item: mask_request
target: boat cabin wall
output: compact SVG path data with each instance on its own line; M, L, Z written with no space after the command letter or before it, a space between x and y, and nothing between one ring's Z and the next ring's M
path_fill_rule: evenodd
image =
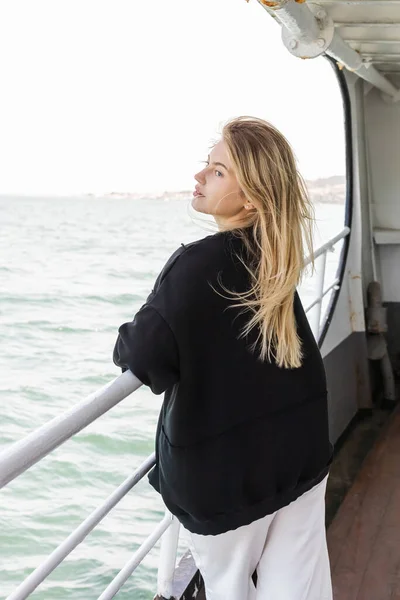
M331 439L334 443L344 431L360 408L373 408L377 395L377 383L382 387L376 376L376 362L369 359L366 311L368 302L367 289L370 282L376 280L381 283L384 305L388 307L388 331L386 335L391 360L395 370L400 354L400 136L400 104L388 103L377 90L348 70L341 75L346 84L343 94L348 128L348 150L351 161L348 170L348 182L349 194L346 219L351 230L347 251L343 255L343 275L342 282L325 336L321 345L328 380ZM376 241L377 233L382 236Z
M376 259L376 275L381 284L383 302L387 309L388 330L386 336L394 372L400 377L400 100L394 103L375 88L371 88L364 96L365 110L365 124L368 158L372 230ZM400 89L400 77L398 76L391 80Z
M331 439L334 444L360 409L370 407L372 403L370 379L366 340L362 272L363 268L362 235L362 225L363 215L361 198L365 195L365 146L362 140L363 131L362 100L360 103L359 79L354 77L347 81L341 72L342 87L347 131L347 146L348 158L347 187L348 199L346 219L351 231L343 251L341 259L343 270L341 286L336 299L328 329L321 345L321 349L327 374L330 428Z

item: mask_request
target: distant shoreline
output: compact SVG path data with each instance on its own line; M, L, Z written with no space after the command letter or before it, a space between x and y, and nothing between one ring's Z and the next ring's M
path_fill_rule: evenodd
M0 198L9 198L64 199L86 199L90 198L96 200L106 199L113 200L139 200L148 199L164 201L175 200L190 200L192 196L193 190L171 191L167 191L161 192L113 192L101 194L90 193L74 194L68 195L48 194L44 195L32 194L0 194ZM346 197L346 176L332 176L327 178L321 178L314 180L306 180L306 183L310 198L314 203L327 203L344 204Z

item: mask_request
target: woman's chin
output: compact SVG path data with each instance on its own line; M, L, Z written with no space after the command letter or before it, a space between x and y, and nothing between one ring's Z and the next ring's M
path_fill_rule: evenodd
M206 209L205 197L203 196L196 196L192 198L192 207L198 212L204 213L207 214L208 212Z

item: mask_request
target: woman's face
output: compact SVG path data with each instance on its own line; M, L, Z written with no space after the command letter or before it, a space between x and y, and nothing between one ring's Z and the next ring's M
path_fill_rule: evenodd
M193 195L192 205L195 210L203 213L213 215L218 225L230 227L246 218L249 212L249 209L254 208L246 199L241 191L238 183L223 139L221 139L213 148L208 158L205 168L196 174L195 178L198 183L195 187L195 191Z

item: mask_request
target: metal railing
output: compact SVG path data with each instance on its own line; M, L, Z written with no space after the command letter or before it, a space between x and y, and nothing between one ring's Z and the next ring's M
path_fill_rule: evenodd
M83 429L140 387L142 383L129 370L67 411L52 420L3 451L0 455L0 489L31 467L64 442ZM25 600L43 581L85 538L126 494L136 485L155 464L154 452L139 467L134 473L130 476L55 549L42 564L33 571L6 600ZM163 536L158 577L158 593L166 598L170 597L176 561L179 532L179 522L167 510L164 518L97 600L108 600L114 597L128 578L165 532L169 533Z
M317 249L314 253L314 260L320 259L321 263L322 263L316 271L317 281L317 296L315 300L305 308L305 312L307 313L314 308L313 314L309 317L310 326L316 340L318 340L321 320L321 316L322 300L331 289L339 287L340 281L337 277L333 283L324 289L326 266L327 251L333 251L335 245L350 234L350 228L346 226L342 231ZM311 258L309 256L304 263L307 265L311 262Z
M101 506L91 513L50 555L39 567L35 569L21 585L10 595L8 600L19 600L25 598L34 591L39 584L79 545L94 528L126 494L129 491L136 485L155 463L155 454L153 454L110 495Z
M0 489L44 457L67 440L90 424L140 387L142 383L129 370L121 375L65 412L48 422L8 448L0 454Z
M0 453L0 488L10 482L67 440L90 424L140 387L142 383L129 370L70 409L28 435ZM51 572L55 569L129 491L134 487L155 464L154 452L139 467L134 473L130 476L58 546L42 564L32 572L6 600L23 600L29 596ZM165 517L122 569L97 600L109 600L115 596L121 587L147 554L162 536L158 576L158 594L166 598L170 598L176 561L179 533L179 522L167 510ZM306 313L316 306L310 322L314 334L317 338L319 329L322 300L329 291L340 283L337 278L326 290L324 284L327 252L332 250L334 245L349 234L350 229L346 226L340 233L321 246L314 253L314 257L322 259L322 268L317 271L317 297L306 309ZM308 257L306 264L311 261Z

